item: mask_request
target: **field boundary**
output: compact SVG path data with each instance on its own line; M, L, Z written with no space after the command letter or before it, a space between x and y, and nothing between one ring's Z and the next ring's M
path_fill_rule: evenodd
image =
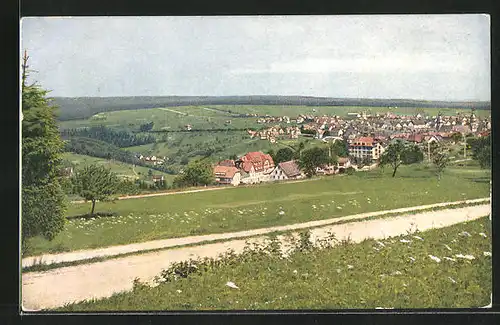
M222 241L252 237L274 233L281 232L313 228L356 220L372 218L385 215L408 212L416 212L428 209L458 205L480 203L490 201L490 197L486 198L440 203L388 210L369 212L347 216L287 225L225 233L218 233L205 235L182 237L151 241L147 242L113 246L102 248L87 250L80 250L71 252L55 254L50 254L26 257L22 259L22 268L32 267L37 264L49 265L54 264L69 263L88 260L133 254L149 251L159 250L182 246L194 245L216 241Z

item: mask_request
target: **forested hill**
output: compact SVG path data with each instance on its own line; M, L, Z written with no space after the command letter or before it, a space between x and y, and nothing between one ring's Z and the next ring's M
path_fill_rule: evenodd
M318 106L344 106L405 107L469 108L474 107L478 109L490 109L490 102L457 102L435 101L412 100L400 99L346 99L319 97L285 96L231 96L219 97L197 96L147 96L142 97L53 97L53 103L59 107L59 120L66 120L86 118L101 112L120 110L128 110L159 107L193 105L295 105Z

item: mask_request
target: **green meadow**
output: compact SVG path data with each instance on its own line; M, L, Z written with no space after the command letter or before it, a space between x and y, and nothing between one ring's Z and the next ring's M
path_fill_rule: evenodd
M193 310L277 310L310 309L447 308L471 308L489 305L492 288L491 222L486 216L476 220L447 227L379 240L368 239L356 244L345 242L335 246L325 245L323 249L309 247L300 243L288 258L282 258L271 245L252 252L248 250L241 255L226 254L219 260L196 260L176 265L158 275L157 286L152 287L136 282L132 291L115 294L108 298L66 305L56 311L160 311ZM230 280L239 288L235 289L225 284ZM175 273L184 276L171 277Z
M133 165L114 160L108 160L106 159L77 154L69 152L65 152L62 157L76 166L76 168L82 168L86 166L91 164L95 164L104 166L108 168L115 173L120 177L130 179L136 179L134 178L144 179L144 176L148 175L149 168L140 166L133 166ZM167 180L170 184L175 176L168 174L156 170L152 170L155 175L163 175Z
M491 172L474 167L455 167L447 169L439 182L431 169L422 164L413 166L402 166L394 178L391 177L391 170L374 170L367 172L358 172L353 175L324 177L299 183L270 183L241 187L231 187L222 190L181 194L97 203L95 211L117 213L115 217L68 221L64 230L54 240L50 241L37 237L30 240L30 249L26 255L34 255L50 252L58 252L140 242L159 239L235 231L290 224L339 217L353 214L467 199L489 197ZM67 216L86 214L90 211L90 203L70 203Z

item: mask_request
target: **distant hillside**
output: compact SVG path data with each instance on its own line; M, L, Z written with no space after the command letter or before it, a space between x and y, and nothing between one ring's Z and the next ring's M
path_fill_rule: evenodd
M448 108L469 108L474 107L478 109L491 109L490 102L457 102L435 101L412 100L400 99L344 99L320 97L286 96L232 96L218 97L196 96L146 96L144 97L55 97L53 102L60 108L59 115L59 120L67 120L88 118L95 114L102 112L121 110L131 110L147 108L174 106L197 105L295 105L318 106L343 106L404 107L425 107Z

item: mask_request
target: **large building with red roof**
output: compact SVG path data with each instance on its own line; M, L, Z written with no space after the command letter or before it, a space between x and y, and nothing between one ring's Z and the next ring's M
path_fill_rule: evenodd
M353 140L349 145L349 154L354 157L362 159L366 159L377 160L379 159L384 150L380 143L376 141L373 137L361 137Z
M261 152L249 152L235 161L231 160L224 160L218 163L218 165L214 167L214 172L217 183L222 184L229 184L238 185L239 183L252 184L268 181L270 180L270 174L275 168L274 162L272 158L269 154L265 154Z

